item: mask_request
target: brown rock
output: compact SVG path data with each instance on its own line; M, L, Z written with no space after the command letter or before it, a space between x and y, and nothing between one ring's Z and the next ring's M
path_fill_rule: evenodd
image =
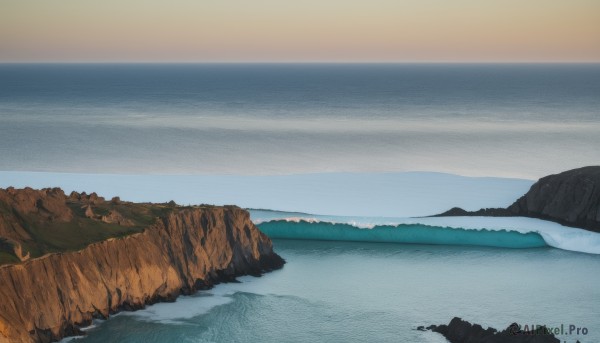
M84 208L86 208L85 213L84 213L87 218L96 218L96 216L93 211L92 207L89 205L88 205Z
M75 191L72 191L69 196L69 200L74 201L80 201L81 199L81 194Z
M133 226L135 225L133 221L129 219L123 217L120 213L115 210L111 210L107 215L101 217L101 221L111 224L115 224L123 226Z
M236 207L211 207L174 210L140 233L94 243L79 251L50 254L18 264L0 266L0 342L50 342L78 332L77 326L89 324L94 317L107 317L120 310L138 309L161 300L172 300L180 294L186 294L209 287L218 282L232 280L236 275L248 274L255 275L281 267L284 262L273 250L270 239L259 231L250 220L248 212ZM22 199L23 207L37 212L40 207L28 202L29 196ZM15 197L6 191L0 191L0 197ZM57 209L44 204L44 208ZM53 200L48 191L47 198Z
M33 215L43 219L66 222L71 220L73 216L71 209L67 206L65 201L66 197L63 191L59 188L48 188L40 190L34 190L28 187L24 189L19 189L9 188L5 190L0 189L0 202L20 213L27 215Z
M24 253L21 244L18 244L18 243L14 245L14 253L20 261L27 261L30 257L30 252L28 252Z
M15 215L21 218L29 217L34 219L39 222L67 222L73 219L73 213L66 203L66 197L63 191L59 188L36 190L30 188L20 189L15 189L11 187L5 190L0 188L0 237L9 238L19 242L31 240L31 236L24 227L22 222L15 220Z

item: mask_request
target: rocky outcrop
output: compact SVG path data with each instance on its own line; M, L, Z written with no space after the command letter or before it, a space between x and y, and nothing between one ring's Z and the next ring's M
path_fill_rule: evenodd
M472 324L455 316L448 325L431 326L426 329L442 334L450 343L560 343L560 340L555 337L546 327L542 326L529 331L522 331L516 323L511 324L507 329L501 331L491 328L484 329L481 325L476 324ZM418 330L425 330L422 326Z
M501 208L483 209L476 211L467 211L457 207L436 216L525 216L553 221L565 225L586 229L592 231L600 232L600 166L589 166L543 177L534 184L528 192L506 209Z
M507 209L503 208L486 208L475 211L467 211L463 209L458 207L453 208L440 214L431 217L455 216L490 216L497 217L514 216L514 214Z
M64 192L58 188L35 190L30 188L20 189L9 188L5 190L0 188L0 237L7 238L20 242L33 239L22 223L23 222L15 219L15 215L20 218L27 217L35 217L38 221L53 222L66 222L72 220L73 216L72 210L66 204Z
M134 226L135 224L133 221L121 215L118 211L114 210L112 210L106 215L101 217L101 221L107 223L111 224L115 224L123 226Z
M140 232L117 238L112 238L91 244L80 250L48 254L19 263L0 266L0 342L51 342L79 332L79 327L90 324L93 318L105 318L118 311L138 309L159 301L171 301L181 294L189 294L197 290L208 288L217 283L232 280L239 275L256 275L282 267L284 261L274 253L270 239L259 231L250 220L248 212L233 206L221 207L203 207L173 208ZM34 206L43 216L47 203L42 203ZM68 218L70 212L63 209L66 216L53 219L59 220ZM50 191L47 196L51 201L53 195ZM28 197L22 196L26 203Z
M515 215L532 217L550 220L566 225L578 227L594 231L600 231L600 166L590 166L544 177L534 184L527 193L507 209Z

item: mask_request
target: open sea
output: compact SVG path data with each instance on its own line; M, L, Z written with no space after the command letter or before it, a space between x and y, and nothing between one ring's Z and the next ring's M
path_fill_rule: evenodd
M548 174L600 162L600 64L573 65L569 64L516 65L470 64L299 64L251 64L147 65L0 64L0 170L146 174L245 174L262 175L329 172L388 172L421 171L445 172L469 176L494 176L536 179Z
M447 323L455 316L502 330L512 323L563 327L562 342L600 343L600 234L527 218L417 218L458 206L468 209L507 206L527 191L539 177L577 167L600 164L600 64L587 64L0 64L0 187L61 187L66 191L96 191L102 196L134 201L234 204L251 209L252 220L274 240L275 251L288 261L284 268L259 278L248 277L165 304L157 304L140 311L117 314L106 321L96 321L80 342L446 342L441 335L415 330L417 326ZM585 330L586 334L568 334L570 325Z

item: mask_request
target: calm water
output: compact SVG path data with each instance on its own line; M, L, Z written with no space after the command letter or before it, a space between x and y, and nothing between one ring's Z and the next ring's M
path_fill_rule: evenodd
M269 65L4 65L0 70L0 170L81 172L94 173L280 174L315 172L368 172L435 171L466 175L520 177L534 179L550 173L600 162L600 65Z
M600 342L600 274L591 271L600 269L600 256L570 252L548 248L524 249L504 249L421 245L275 240L275 248L288 262L283 269L259 278L243 278L243 283L220 285L213 290L179 300L174 304L161 304L136 313L121 314L89 331L89 336L80 342L278 342L445 342L440 336L413 330L419 325L448 322L454 315L489 326L504 328L513 322L558 326L571 324L588 328L588 335L562 337L568 342Z

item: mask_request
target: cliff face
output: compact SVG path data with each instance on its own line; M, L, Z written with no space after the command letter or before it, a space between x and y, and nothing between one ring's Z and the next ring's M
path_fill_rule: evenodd
M521 216L530 217L553 221L565 225L586 229L592 231L600 232L600 166L589 166L543 177L534 184L528 192L507 208L497 208L481 209L477 211L467 211L456 207L435 216Z
M565 225L575 226L594 231L600 231L600 166L590 166L544 177L534 184L526 194L509 207L508 211L515 215L533 217L555 221Z
M0 266L0 342L49 342L78 333L77 326L89 324L94 317L106 317L117 311L141 308L145 305L164 300L172 300L179 295L211 287L214 283L231 280L236 276L246 274L256 275L281 267L284 262L272 249L271 241L252 224L248 212L236 207L194 208L174 209L141 232L118 238L113 238L92 244L78 251L49 254L20 263Z

